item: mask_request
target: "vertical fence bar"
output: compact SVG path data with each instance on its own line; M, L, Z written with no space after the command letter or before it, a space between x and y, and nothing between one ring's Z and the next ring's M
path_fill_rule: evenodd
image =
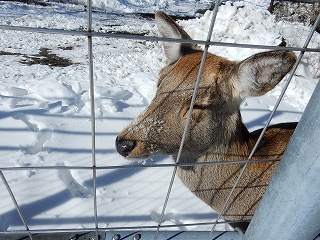
M92 143L92 162L93 184L93 195L94 193L93 200L94 213L95 231L96 239L99 239L98 229L97 202L96 187L97 189L96 182L96 137L95 114L95 106L94 102L95 100L94 89L93 66L93 45L91 31L92 33L92 0L88 0L88 4L87 9L88 17L87 21L88 27L87 32L88 30L88 50L89 66L89 70L90 92L91 114L91 121Z
M182 151L191 120L192 112L195 102L198 90L200 83L201 76L203 71L206 58L208 53L209 45L213 31L214 26L220 2L220 0L216 0L215 7L212 13L212 16L210 25L209 30L207 36L206 43L202 57L198 73L192 97L190 104L190 108L183 134L180 145L177 157L175 161L176 162L176 166L174 168L170 183L168 189L164 204L162 210L159 221L157 230L155 236L155 240L157 239L161 224L163 220L165 212L169 199L174 181L176 175L179 162L181 157Z
M244 236L244 240L254 240L258 239L271 240L275 239L290 240L312 239L316 236L320 229L320 179L319 175L320 171L320 150L319 146L320 140L320 83L318 82L313 94L285 152L282 158L266 192Z
M29 228L25 219L20 208L12 191L2 171L0 171L0 176L13 202L21 220L22 220L23 224L25 228L28 233L30 240L33 240L32 236L29 230Z

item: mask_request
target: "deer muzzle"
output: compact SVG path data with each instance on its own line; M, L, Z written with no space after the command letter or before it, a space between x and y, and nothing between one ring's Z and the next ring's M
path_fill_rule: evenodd
M119 138L119 135L116 139L115 143L117 152L124 157L127 157L132 151L134 149L136 145L136 141L134 140L124 140Z

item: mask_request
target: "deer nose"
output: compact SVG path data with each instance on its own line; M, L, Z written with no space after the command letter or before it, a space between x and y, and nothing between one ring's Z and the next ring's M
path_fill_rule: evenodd
M132 151L135 147L136 145L136 141L134 140L123 140L119 138L119 136L118 135L115 142L116 148L118 153L124 157L127 157Z

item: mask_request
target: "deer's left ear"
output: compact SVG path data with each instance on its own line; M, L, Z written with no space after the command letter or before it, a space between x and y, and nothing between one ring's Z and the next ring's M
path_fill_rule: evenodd
M259 96L263 95L275 87L282 79L292 68L296 60L296 57L294 53L290 51L272 51L268 52L264 52L256 54L238 63L233 74L231 82L238 96L243 99L250 96Z
M158 28L161 36L164 37L168 38L187 39L191 39L191 37L168 15L161 11L160 11L155 14L155 21ZM171 64L177 61L180 57L190 53L195 51L193 50L199 50L198 46L196 44L192 44L172 42L163 42L163 46L165 54Z

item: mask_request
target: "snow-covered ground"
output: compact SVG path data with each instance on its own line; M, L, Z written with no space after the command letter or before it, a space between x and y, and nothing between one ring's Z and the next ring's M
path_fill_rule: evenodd
M94 226L93 191L92 171L87 169L56 169L48 170L34 169L11 171L3 170L8 167L74 166L92 167L91 144L90 96L89 90L87 41L86 37L0 30L0 150L1 157L0 166L15 196L30 229L89 228ZM93 45L96 127L96 167L128 166L132 168L97 169L97 198L99 227L108 228L157 225L173 170L171 167L141 168L140 166L171 163L169 156L159 156L145 162L135 163L126 161L115 150L114 141L117 134L149 104L155 91L158 71L166 64L160 43L147 41L105 38L93 38ZM224 4L220 7L212 39L223 42L271 45L279 45L283 36L291 46L302 47L311 28L297 23L276 22L271 14L265 10L269 2L252 0ZM148 0L148 7L141 1L121 1L95 0L94 5L96 10L93 14L93 30L101 32L126 32L154 36L158 34L153 20L132 13L165 10L171 13L194 16L196 9L209 5L208 1ZM29 5L14 2L0 1L0 25L76 30L86 29L87 14L80 0L63 4L53 3L49 6ZM298 121L319 78L320 53L307 53L304 57L272 122ZM218 214L195 197L176 178L164 218L164 225L212 222ZM246 100L242 106L243 119L250 130L262 127L269 116L283 85L284 81L264 97ZM24 230L23 226L4 184L0 182L0 231ZM194 39L205 40L212 12L208 11L194 19L178 21ZM218 47L210 47L211 52L236 61L262 50ZM211 224L179 228L193 230L210 230ZM320 34L315 34L309 47L320 48ZM56 66L48 64L59 57L66 66Z

